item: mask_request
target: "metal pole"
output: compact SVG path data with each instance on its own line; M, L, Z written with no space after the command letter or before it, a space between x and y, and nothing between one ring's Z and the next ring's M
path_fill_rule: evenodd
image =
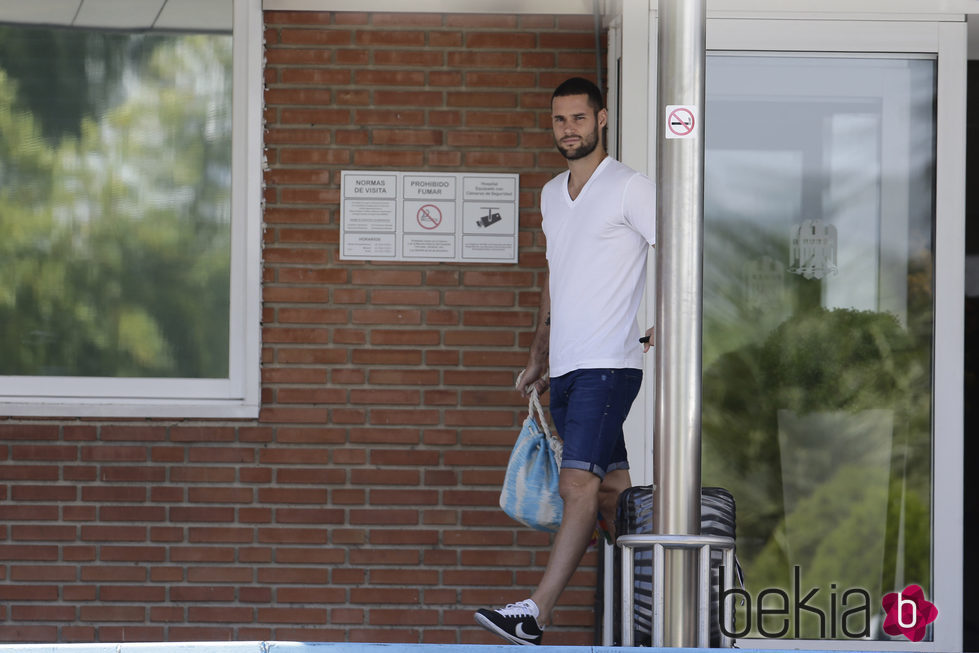
M705 0L659 0L658 25L656 156L657 207L657 266L654 449L653 453L654 481L653 531L660 534L700 534L701 466L702 276L704 134L703 130L706 11ZM669 550L665 564L665 647L697 647L697 564L694 552Z
M634 555L632 549L623 549L621 559L621 604L622 626L620 636L622 647L632 647L634 642L633 614L634 606Z
M602 646L613 647L614 641L614 557L615 548L611 543L605 542L603 546L604 559L603 564L603 605L602 628Z

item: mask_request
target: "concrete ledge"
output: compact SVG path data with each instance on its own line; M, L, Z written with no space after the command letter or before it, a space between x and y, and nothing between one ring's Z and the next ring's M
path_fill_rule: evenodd
M70 644L0 644L0 653L516 653L513 645L441 645L425 644L329 643L273 642L256 641L252 642L181 642ZM718 649L665 649L583 646L541 646L534 649L546 653L625 653L629 652L662 653L706 653L710 651L716 653ZM772 648L763 651L748 649L734 649L741 653L776 653ZM832 653L847 653L841 650ZM858 653L871 653L866 650Z

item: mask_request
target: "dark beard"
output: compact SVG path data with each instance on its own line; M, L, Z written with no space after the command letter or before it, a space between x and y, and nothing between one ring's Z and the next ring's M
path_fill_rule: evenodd
M555 139L556 146L560 153L568 160L577 160L585 157L592 153L597 147L599 135L596 127L591 139L582 139L581 144L577 149L573 150L562 147L559 141Z

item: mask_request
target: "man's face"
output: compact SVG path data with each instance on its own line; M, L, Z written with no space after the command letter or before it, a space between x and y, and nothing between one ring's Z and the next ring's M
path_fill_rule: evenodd
M567 160L575 160L585 157L593 152L599 143L600 131L606 124L607 114L604 109L597 112L589 105L587 95L576 95L555 97L552 102L552 125L556 147Z

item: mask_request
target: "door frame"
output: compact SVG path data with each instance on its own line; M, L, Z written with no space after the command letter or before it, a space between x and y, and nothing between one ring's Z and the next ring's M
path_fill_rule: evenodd
M964 320L965 156L967 35L965 15L932 16L922 20L834 20L821 15L818 20L810 17L748 18L707 18L707 51L928 54L937 58L934 312L932 462L932 557L933 601L940 611L933 642L849 640L769 640L752 638L745 644L758 649L781 649L787 646L818 650L962 651L963 611L963 408ZM609 71L621 60L621 83L610 89L610 103L621 103L622 160L653 177L655 169L655 130L650 128L656 117L656 15L647 0L623 4L617 29L609 33ZM625 427L633 468L633 483L652 484L653 358L647 357L644 387ZM650 255L646 301L640 309L640 322L647 326L655 322L655 250ZM643 11L649 20L636 20Z

